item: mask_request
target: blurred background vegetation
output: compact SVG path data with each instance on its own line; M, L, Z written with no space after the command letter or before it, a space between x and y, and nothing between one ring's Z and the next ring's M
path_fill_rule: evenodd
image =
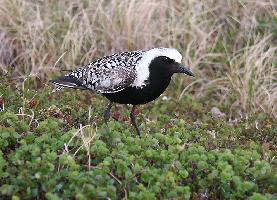
M83 0L77 1L65 0L61 1L51 0L44 1L28 0L0 0L0 68L3 74L8 72L12 75L15 85L19 86L27 79L33 79L36 87L42 87L47 80L62 69L73 69L77 66L84 65L99 57L117 52L141 49L147 49L160 46L177 48L184 56L183 63L192 68L196 75L196 79L189 79L185 77L177 77L171 87L175 90L170 94L176 98L181 98L188 92L198 99L206 98L209 103L224 106L231 116L245 116L249 113L258 111L267 113L277 118L277 12L277 2L272 0L190 0L186 1L176 0L142 0L138 1L132 0L103 0L97 1Z

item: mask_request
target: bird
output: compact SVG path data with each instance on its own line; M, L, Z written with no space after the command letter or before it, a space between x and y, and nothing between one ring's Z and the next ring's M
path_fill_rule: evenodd
M167 48L161 47L147 50L138 50L113 54L97 59L82 67L78 67L68 73L50 81L51 83L55 84L58 89L68 88L85 90L89 90L101 94L106 97L109 101L108 105L104 112L104 121L107 126L110 116L111 109L114 103L125 104L131 104L132 108L130 114L131 123L134 127L138 135L141 135L141 131L137 124L135 115L136 107L142 104L145 104L154 100L160 96L165 91L169 84L174 73L182 73L192 77L194 75L191 69L181 64L182 56L180 52L174 48Z

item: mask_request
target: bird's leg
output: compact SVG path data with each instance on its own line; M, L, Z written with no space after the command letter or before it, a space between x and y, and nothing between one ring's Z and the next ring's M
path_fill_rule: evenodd
M130 115L131 122L133 126L134 126L136 130L138 135L140 136L141 134L140 130L136 122L135 109L136 111L136 105L133 105Z
M104 121L106 125L107 127L108 125L108 121L110 117L110 112L113 104L114 103L110 101L108 105L108 106L104 112Z

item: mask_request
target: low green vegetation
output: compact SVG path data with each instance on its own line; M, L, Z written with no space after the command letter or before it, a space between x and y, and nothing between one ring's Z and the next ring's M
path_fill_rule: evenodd
M5 108L0 114L0 199L93 199L97 198L102 199L205 199L276 199L277 187L277 145L277 121L264 114L253 114L252 116L231 121L225 117L218 119L213 118L210 112L210 106L195 100L190 96L185 96L179 101L161 98L150 104L143 106L138 116L143 132L141 138L137 136L128 119L128 110L123 106L118 105L113 111L113 117L109 124L109 133L103 123L102 115L106 102L102 97L86 92L74 91L74 95L68 90L52 93L50 88L46 87L42 90L38 91L26 89L16 91L10 88L7 83L0 86L1 104Z

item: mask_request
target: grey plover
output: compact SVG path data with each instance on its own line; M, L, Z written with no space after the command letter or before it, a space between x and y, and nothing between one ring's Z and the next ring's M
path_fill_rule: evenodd
M102 94L110 101L107 108L104 113L104 120L106 125L110 117L110 113L113 103L128 104L133 105L130 115L131 122L140 136L140 130L136 122L135 115L135 109L137 105L147 103L159 97L165 90L169 84L172 76L175 73L183 73L190 76L194 76L191 70L181 64L182 56L176 49L170 48L154 48L149 50L143 50L124 52L118 54L114 54L100 58L90 63L83 67L78 68L63 76L51 81L51 82L61 88L65 87L69 88L95 91Z

